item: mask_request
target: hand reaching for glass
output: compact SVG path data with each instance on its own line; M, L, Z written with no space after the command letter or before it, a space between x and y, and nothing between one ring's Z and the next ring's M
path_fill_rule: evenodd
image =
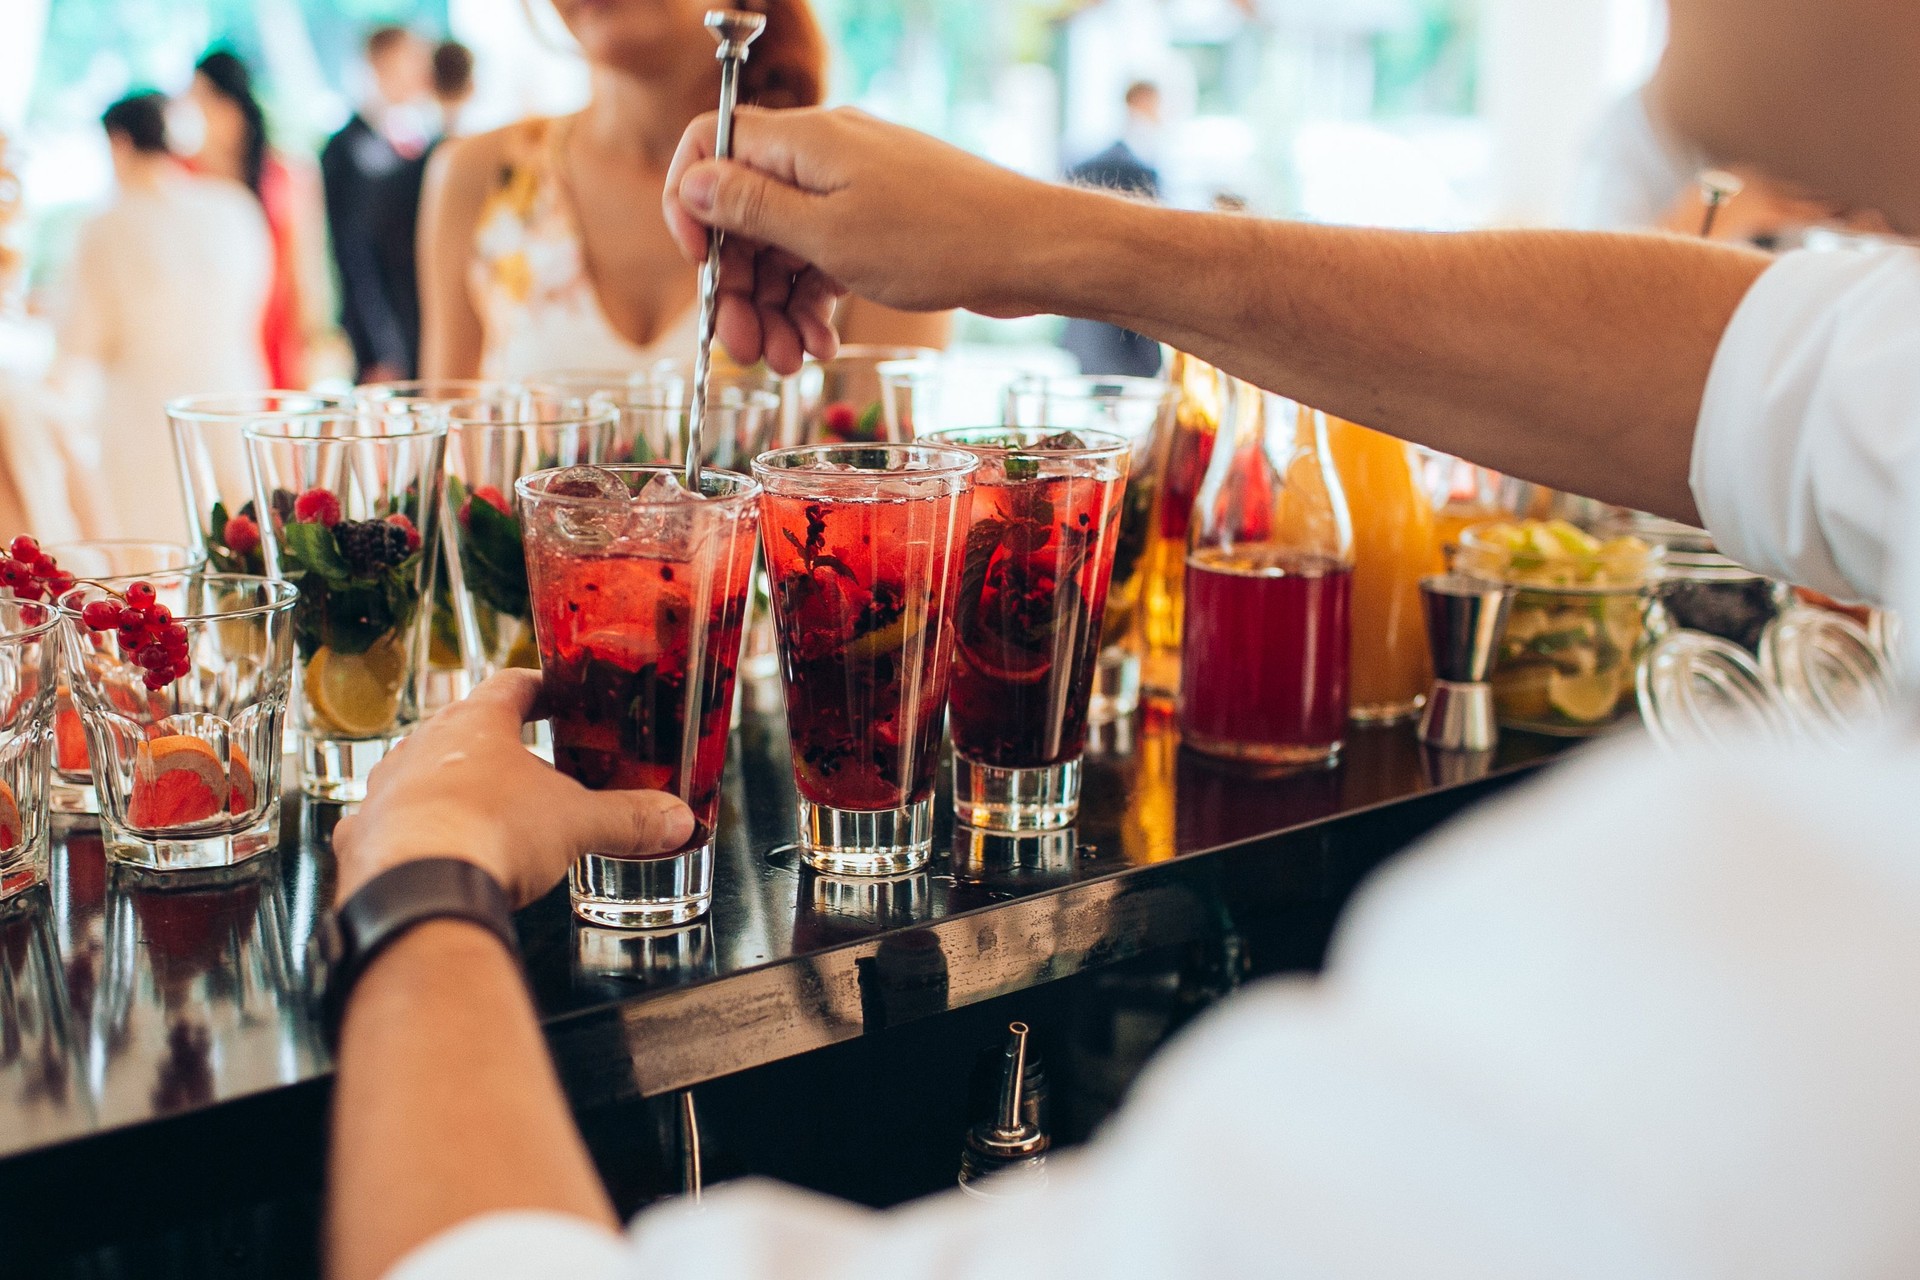
M436 714L386 757L369 778L366 800L334 829L333 842L339 862L337 900L343 901L373 876L400 863L427 857L462 857L492 873L518 907L537 899L559 881L578 857L591 851L649 856L681 847L693 833L693 816L679 799L654 791L590 791L533 756L522 744L521 727L535 714L541 684L539 673L513 668L485 681L464 701Z
M665 183L664 215L687 259L704 262L709 226L728 232L722 267L717 335L735 359L747 364L763 357L778 373L796 372L804 352L828 359L839 345L831 323L834 304L847 292L906 311L964 307L987 315L1014 316L1035 310L1020 295L1045 268L1035 259L1049 246L1047 201L1065 190L1026 178L919 133L850 109L773 111L742 106L735 114L732 161L713 160L716 118L711 112L692 122L684 136Z

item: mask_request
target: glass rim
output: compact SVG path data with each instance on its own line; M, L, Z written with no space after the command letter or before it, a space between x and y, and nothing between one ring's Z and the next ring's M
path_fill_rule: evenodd
M646 411L684 415L690 412L691 401L683 396L672 394L653 384L639 384L627 391L601 390L590 393L587 398L605 400L617 411ZM743 394L746 403L728 403L708 398L707 412L714 415L739 413L752 409L769 412L779 409L782 397L766 387L737 387Z
M1011 386L1028 379L1043 380L1053 376L1025 365L1004 362L964 360L940 351L930 351L927 355L882 361L876 367L876 373L884 385L888 380L900 381L916 377L930 377L969 374L1002 378Z
M1163 398L1176 392L1175 384L1167 378L1135 375L1108 375L1090 374L1056 375L1036 373L1026 385L1016 384L1013 390L1019 394L1078 399L1134 399ZM1098 388L1113 387L1112 394L1098 395Z
M939 428L920 435L915 439L993 456L1012 455L1068 459L1100 459L1132 454L1135 442L1132 437L1100 428L1061 428L1038 426L965 426ZM1038 444L997 444L965 442L955 438L976 433L988 435L1032 434L1044 440L1063 433L1110 443L1090 443L1077 447L1042 447Z
M941 349L915 344L862 343L846 344L842 343L833 357L823 360L808 355L802 366L826 367L839 361L852 360L874 360L878 363L900 363L918 361L936 361L942 354ZM889 353L883 356L878 353Z
M231 583L248 587L263 586L268 587L274 599L229 612L174 614L174 620L181 622L219 622L266 615L291 609L299 598L298 588L286 580L259 575L237 574L208 574L189 569L93 578L79 582L55 603L58 614L79 621L84 604L77 606L67 603L88 590L142 582L172 585L175 581L186 580L204 583Z
M10 595L0 596L0 645L18 645L46 637L61 621L64 611L54 602L24 600ZM42 610L47 616L37 623L26 621L25 612L29 606ZM13 615L18 615L19 628L12 627Z
M276 442L324 444L331 443L346 444L373 441L407 441L447 436L449 425L442 413L431 416L405 414L383 422L399 422L423 425L376 431L353 431L340 434L318 435L248 424L243 426L243 434L247 439ZM360 419L355 405L348 405L344 412L294 416L293 421L334 420L358 423Z
M497 430L522 430L545 427L562 428L618 424L618 408L608 405L596 405L593 396L565 394L550 395L536 388L527 388L527 396L544 399L549 405L560 402L570 406L561 416L543 419L517 416L505 419L462 417L460 411L463 407L494 405L494 401L483 398L447 401L439 405L449 427L460 432Z
M979 456L963 448L902 442L803 445L768 451L753 459L751 465L754 476L764 482L772 476L819 475L852 478L886 478L941 479L970 477L980 466ZM847 472L820 471L805 467L787 467L781 463L809 457L818 462L831 461L830 455L876 452L898 455L911 454L938 455L942 459L937 465L904 470L880 470L858 469Z
M357 385L351 392L350 401L356 404L388 404L411 401L432 404L482 399L491 393L514 394L529 391L534 384L520 380L473 378L421 378L390 380ZM432 395L417 391L406 391L401 388L425 389L431 387L447 389L459 388L474 394Z
M582 495L556 494L534 489L533 483L573 468L544 468L520 477L514 481L514 492L525 502L572 507L614 506L614 499ZM755 477L723 468L701 467L701 478L718 477L733 483L733 491L714 495L701 494L701 502L708 504L728 504L750 501L758 497L762 487ZM637 464L595 465L595 469L619 476L632 474L684 476L684 468L676 464ZM679 500L642 499L630 493L624 505L643 509L679 507Z
M165 539L126 538L91 538L71 539L43 544L43 550L51 555L59 551L82 551L95 548L160 547L184 551L189 556L189 564L175 569L161 570L157 572L172 572L191 567L195 563L204 562L206 553L188 544Z
M265 418L298 418L336 416L352 413L356 405L353 397L325 393L273 389L256 392L190 394L166 401L165 411L169 419L199 422L236 422ZM267 402L278 399L311 401L312 408L268 407Z

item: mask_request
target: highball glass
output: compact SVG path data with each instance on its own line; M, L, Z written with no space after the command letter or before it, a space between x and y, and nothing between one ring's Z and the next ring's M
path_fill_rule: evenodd
M56 690L59 612L50 605L0 598L0 902L47 879L50 818L48 799L51 747Z

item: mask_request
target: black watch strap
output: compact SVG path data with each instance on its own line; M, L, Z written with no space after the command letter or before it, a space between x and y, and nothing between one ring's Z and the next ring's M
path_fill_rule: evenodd
M504 889L491 875L473 863L459 858L431 858L402 863L375 876L320 922L313 939L314 978L328 1043L336 1044L347 1001L358 980L378 955L412 928L432 920L453 918L470 921L491 931L513 955L518 955L511 903Z

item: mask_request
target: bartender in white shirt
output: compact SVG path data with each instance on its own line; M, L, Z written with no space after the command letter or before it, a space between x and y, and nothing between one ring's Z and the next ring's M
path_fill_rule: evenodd
M657 1207L622 1233L567 1113L512 955L482 928L442 920L413 929L366 969L346 1006L335 1109L329 1247L335 1277L840 1277L1501 1276L1887 1276L1920 1274L1920 865L1912 832L1920 745L1906 722L1866 728L1851 747L1733 749L1673 762L1633 739L1608 746L1449 828L1378 876L1348 913L1323 976L1270 982L1229 1000L1161 1057L1099 1139L1055 1163L1046 1195L1001 1205L941 1196L880 1214L759 1182L709 1192L703 1208ZM1082 314L1155 335L1285 395L1538 481L1706 525L1730 555L1832 594L1920 607L1920 575L1904 555L1920 504L1920 258L1911 249L1778 260L1671 238L1515 232L1426 237L1177 212L1035 183L857 113L742 114L734 164L700 162L713 121L693 126L668 186L668 217L688 254L704 251L704 219L732 232L722 334L736 357L787 367L834 344L825 309L843 286L891 306ZM1676 5L1662 91L1682 128L1718 159L1750 162L1920 230L1920 7L1905 0L1699 0ZM518 746L536 681L512 672L423 729L375 775L368 803L336 833L344 896L387 867L451 852L480 864L522 902L547 889L582 848L668 848L688 831L687 814L662 796L580 792Z

